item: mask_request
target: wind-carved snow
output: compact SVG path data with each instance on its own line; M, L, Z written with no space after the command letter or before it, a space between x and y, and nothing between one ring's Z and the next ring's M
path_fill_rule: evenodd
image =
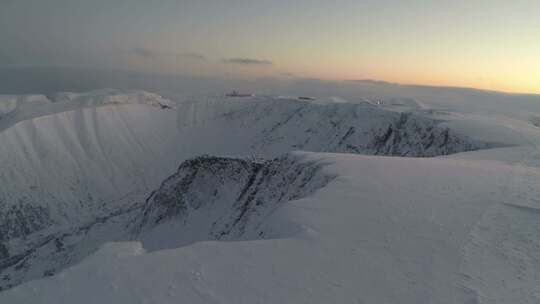
M0 287L8 288L29 280L52 275L82 260L106 242L138 239L150 251L177 247L208 240L246 240L282 238L304 233L316 233L318 227L306 228L308 217L297 223L282 214L292 200L312 197L315 190L322 188L336 175L338 184L346 171L324 172L321 160L313 161L288 152L295 150L398 156L439 156L506 145L471 137L455 130L439 116L424 109L410 111L406 102L395 107L379 106L367 102L355 103L264 97L173 103L153 94L138 92L127 93L105 92L88 94L60 94L49 98L53 101L31 111L18 111L0 124L6 128L0 135L0 182L10 186L0 189L0 214L3 224L0 228ZM380 173L386 160L380 166L347 174L354 179ZM383 179L380 184L371 184L373 188L392 192L397 181L387 182ZM359 195L350 203L373 199ZM346 221L350 229L357 229L358 222ZM453 170L451 160L440 170ZM160 185L181 162L179 170ZM390 195L389 199L399 200L398 192ZM194 158L203 153L217 156ZM336 163L336 157L329 155L330 163ZM269 161L255 160L260 157L266 159L278 158ZM410 160L397 158L398 164ZM362 212L351 207L349 213ZM255 156L250 161L244 156ZM429 187L424 182L420 188Z
M538 303L540 299L540 230L538 223L540 216L540 190L538 186L538 168L540 168L540 151L537 147L512 151L516 156L511 157L509 152L506 160L514 158L513 165L503 177L504 182L501 188L501 201L487 209L471 231L468 242L463 249L463 259L459 269L460 275L457 286L459 299L467 303Z

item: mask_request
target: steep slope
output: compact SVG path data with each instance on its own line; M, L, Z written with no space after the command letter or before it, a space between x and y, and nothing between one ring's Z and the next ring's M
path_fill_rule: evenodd
M108 218L122 210L129 210L138 201L142 202L149 192L157 187L160 181L172 172L168 164L179 162L179 143L174 141L176 112L142 105L130 105L83 109L24 121L0 134L0 178L2 185L0 189L0 241L3 245L5 259L0 260L3 269L8 267L19 272L29 271L34 265L32 256L44 251L39 248L48 246L51 242L68 234L72 234L102 218ZM4 280L0 286L9 286L20 280L13 281L15 277L10 270L10 280ZM40 277L45 270L24 279ZM95 250L99 242L90 250ZM64 259L65 264L72 259Z
M270 159L294 150L322 151L385 155L435 156L496 146L491 142L475 139L442 125L441 121L423 112L406 112L378 107L366 102L354 104L325 100L308 101L289 98L261 97L174 103L154 94L142 92L123 92L106 90L81 94L62 94L34 99L44 101L38 106L31 106L29 101L16 101L16 110L9 110L8 118L0 122L0 158L0 274L0 288L6 288L25 281L54 273L77 262L107 241L126 239L129 230L125 226L136 221L136 215L147 197L183 160L203 154L227 156L255 156ZM218 227L201 229L201 234L184 242L208 239L227 231L228 219L234 219L236 205L246 201L220 198L224 206L231 206L232 210L227 209L221 223L214 214ZM292 192L279 199L269 199L269 206L293 198L303 192ZM264 172L265 164L251 163L244 173L248 177L259 165ZM284 190L262 180L265 185L279 193ZM281 167L274 175L287 174ZM264 194L263 188L247 189ZM233 230L232 234L238 236L240 231Z
M441 124L444 117L433 118L431 113L422 111L404 112L375 106L367 102L356 103L336 102L329 100L308 101L292 99L258 97L248 101L231 99L224 102L219 100L196 103L187 103L179 105L180 127L188 130L193 127L197 127L198 139L194 139L197 147L204 146L205 153L220 154L208 143L208 139L220 139L224 142L237 144L244 150L237 153L245 153L245 145L249 142L249 152L264 156L274 156L293 150L332 152L343 152L365 154L420 157L452 154L458 152L482 149L497 146L496 141L490 142L469 138L465 132L459 133Z
M159 95L142 91L104 89L82 93L68 93L70 92L59 93L49 97L42 95L0 95L0 131L4 130L14 125L18 122L30 119L53 114L85 108L91 108L109 105L119 105L140 104L149 105L161 108L172 108L174 105L168 100Z
M165 180L160 188L152 193L144 205L137 204L127 207L120 207L108 215L99 217L82 225L31 238L33 247L19 254L4 259L2 275L5 287L34 278L53 275L68 265L78 262L106 241L137 239L143 240L147 249L152 250L162 249L168 247L174 248L198 241L211 240L236 240L269 237L257 229L264 219L283 203L301 198L326 185L333 178L320 172L321 164L307 161L296 155L286 155L269 161L261 162L239 159L204 156L186 161L179 167L178 172Z
M517 167L496 161L462 160L458 158L415 159L315 153L304 155L304 161L322 165L322 173L337 177L325 187L305 198L285 204L264 220L259 230L275 237L271 239L234 242L201 242L185 247L146 253L140 243L109 244L81 263L49 279L30 282L0 294L0 303L130 303L141 301L152 303L349 303L539 303L537 259L539 232L536 228L538 204L526 197L513 195L527 193L540 181L540 172L534 167ZM529 205L531 209L506 208L503 203L508 200L517 205ZM176 188L169 188L173 194Z
M296 155L286 155L269 161L255 162L247 160L204 156L189 160L183 163L175 174L165 180L159 189L151 194L142 210L141 218L136 222L137 238L144 240L146 249L156 249L152 244L163 246L163 235L168 239L164 241L172 247L179 247L196 241L213 240L234 240L265 237L264 231L259 231L259 227L265 218L271 215L274 210L284 203L304 197L325 186L333 177L322 174L320 163L306 161ZM171 224L156 230L151 229L168 222ZM164 229L177 232L172 234L164 233Z

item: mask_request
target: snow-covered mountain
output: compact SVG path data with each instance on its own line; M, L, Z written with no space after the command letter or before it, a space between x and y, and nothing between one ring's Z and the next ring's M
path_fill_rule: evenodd
M533 224L537 219L536 183L540 175L536 158L540 132L530 120L504 114L470 114L439 109L411 98L369 99L349 103L336 98L299 99L292 97L207 98L172 101L147 92L105 90L81 94L65 93L49 96L0 96L0 243L0 287L5 288L61 272L49 279L30 282L0 293L0 301L12 303L57 302L120 303L147 299L150 303L201 302L249 303L258 302L371 302L504 303L503 299L528 303L538 299L535 238L540 235ZM92 256L103 244L113 241L139 241L135 243L110 244ZM505 277L505 282L488 278L494 273ZM149 282L170 282L154 289ZM450 157L420 158L448 155L467 151ZM85 297L86 292L101 296Z
M235 240L268 237L260 228L266 218L271 215L276 208L289 201L303 198L326 185L333 177L321 173L321 163L306 161L296 155L289 154L272 160L261 162L239 159L204 156L185 161L174 175L165 180L158 190L152 193L143 207L135 228L139 239L144 240L146 249L154 249L152 243L156 246L182 246L196 241L215 240ZM171 223L159 229L151 229L168 221ZM172 234L164 232L163 229L176 232ZM165 240L164 235L168 236Z

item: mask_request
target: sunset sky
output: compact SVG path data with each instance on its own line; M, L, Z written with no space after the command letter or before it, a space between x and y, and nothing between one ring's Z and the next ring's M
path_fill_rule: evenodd
M75 66L110 67L156 73L205 76L343 79L375 79L401 83L469 87L514 92L540 93L540 0L407 1L403 0L287 0L182 0L114 0L73 1L69 0L2 0L0 11L0 66Z

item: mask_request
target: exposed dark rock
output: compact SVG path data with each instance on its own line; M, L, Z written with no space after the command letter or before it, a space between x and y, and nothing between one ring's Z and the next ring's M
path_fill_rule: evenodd
M177 172L166 180L158 190L149 197L142 212L138 232L151 228L163 221L189 217L190 213L201 208L219 208L224 211L216 216L208 230L208 239L236 238L243 236L248 225L253 225L272 212L282 203L301 198L326 185L332 178L321 173L321 165L316 163L303 160L298 156L288 155L264 162L259 162L230 158L203 156L184 162L179 168Z

